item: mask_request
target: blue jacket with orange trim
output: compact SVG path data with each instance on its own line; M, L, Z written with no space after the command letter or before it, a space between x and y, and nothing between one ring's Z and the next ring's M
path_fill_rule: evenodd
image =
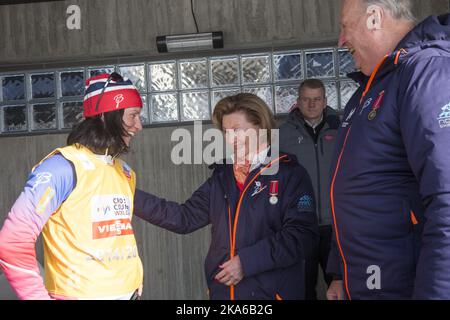
M346 107L341 128L338 135L338 151L333 162L331 196L335 235L328 265L328 273L342 274L344 281L344 290L349 299L450 299L450 183L450 14L437 17L432 15L414 28L398 45L397 49L385 59L378 69L372 83L360 73L352 75L361 85ZM367 95L363 96L363 90L368 87Z
M211 299L275 299L276 297L284 299L303 299L305 295L304 261L318 245L318 227L315 212L314 195L310 179L305 169L298 164L294 157L284 155L278 163L278 171L272 175L261 174L262 166L251 171L245 183L242 195L235 182L232 165L226 164L218 164L211 166L214 170L211 177L193 193L191 197L183 204L168 201L136 189L134 205L134 213L139 217L151 223L180 234L190 233L211 223L211 242L205 262L205 274ZM233 254L239 256L244 272L244 278L233 289L213 279L220 270L219 266L228 260ZM277 201L270 202L270 183L278 182Z

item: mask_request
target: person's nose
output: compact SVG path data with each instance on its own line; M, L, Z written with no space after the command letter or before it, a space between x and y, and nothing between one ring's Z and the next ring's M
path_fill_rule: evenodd
M137 131L138 132L142 130L143 129L141 119L140 117L137 117L137 119L135 123L135 127Z
M225 140L229 145L233 145L236 141L236 135L234 131L234 130L227 129L226 131L225 129Z
M309 99L308 102L308 107L310 107L310 108L315 106L315 101L316 103L315 99Z

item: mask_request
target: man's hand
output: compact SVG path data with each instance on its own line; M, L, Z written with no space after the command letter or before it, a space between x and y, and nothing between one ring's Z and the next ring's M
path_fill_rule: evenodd
M333 280L330 285L327 291L327 293L326 295L328 300L344 300L343 281L341 280Z
M222 270L214 278L221 283L227 285L227 286L236 285L243 279L244 275L242 267L239 256L236 256L219 266Z

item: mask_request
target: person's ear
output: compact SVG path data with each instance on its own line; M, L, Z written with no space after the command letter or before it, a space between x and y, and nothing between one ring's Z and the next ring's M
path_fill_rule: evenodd
M372 31L375 30L380 30L381 28L383 15L383 11L381 7L377 5L372 5L368 6L367 11L366 11L369 15L366 22L368 30Z

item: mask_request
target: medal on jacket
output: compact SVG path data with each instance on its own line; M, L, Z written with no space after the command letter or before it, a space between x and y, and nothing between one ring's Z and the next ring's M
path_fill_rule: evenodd
M380 92L378 97L373 106L372 109L368 115L368 120L371 121L375 119L377 115L377 112L380 107L382 101L384 97L385 92L384 90Z
M269 192L270 196L269 200L270 204L274 205L278 203L278 189L279 181L270 181L270 187Z

